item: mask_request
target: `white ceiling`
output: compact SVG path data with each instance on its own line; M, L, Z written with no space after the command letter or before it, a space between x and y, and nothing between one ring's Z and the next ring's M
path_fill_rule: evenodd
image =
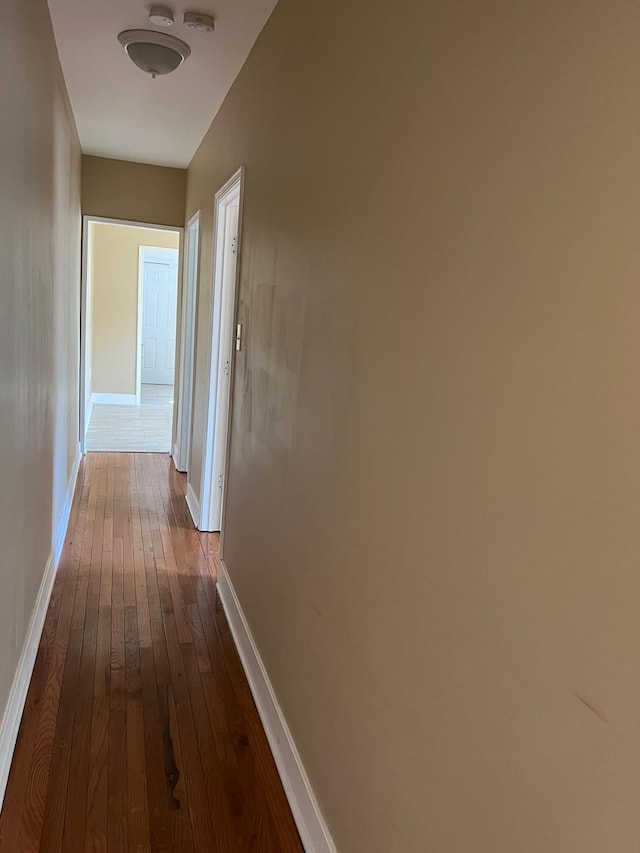
M155 27L148 22L148 4L143 0L48 0L62 66L83 149L86 154L179 167L187 166L278 0L177 0L163 3L176 12L173 27ZM192 54L173 74L152 79L132 63L116 39L120 30L146 28L173 34L190 45ZM217 23L213 33L200 33L187 30L181 22L184 10L212 14Z

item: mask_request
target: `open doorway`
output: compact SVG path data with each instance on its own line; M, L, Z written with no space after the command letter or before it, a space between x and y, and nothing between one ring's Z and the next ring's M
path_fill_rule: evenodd
M157 227L117 221L84 218L81 380L81 442L85 451L170 452L172 439L181 235L181 229Z
M242 348L242 328L236 324L236 316L244 182L244 167L241 167L217 193L214 202L214 240L211 326L208 332L210 344L210 365L207 416L202 466L197 470L189 469L187 479L187 503L196 527L201 531L222 531L226 488L234 354Z

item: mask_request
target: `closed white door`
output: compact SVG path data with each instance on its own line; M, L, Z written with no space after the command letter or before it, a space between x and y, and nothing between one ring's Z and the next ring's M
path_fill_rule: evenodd
M143 273L141 383L146 384L160 384L173 385L175 370L175 345L177 302L177 264L172 264L145 260Z

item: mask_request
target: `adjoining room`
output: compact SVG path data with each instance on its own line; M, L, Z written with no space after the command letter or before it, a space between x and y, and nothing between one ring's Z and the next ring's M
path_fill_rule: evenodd
M85 404L86 446L87 451L170 452L173 418L180 231L104 221L88 221L87 226L86 287Z

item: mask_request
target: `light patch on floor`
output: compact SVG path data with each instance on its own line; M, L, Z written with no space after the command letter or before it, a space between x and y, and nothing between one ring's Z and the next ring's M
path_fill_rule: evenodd
M163 385L142 385L141 394L141 402L140 406L98 404L94 405L89 424L86 447L88 451L113 451L170 453L173 417L173 386Z

